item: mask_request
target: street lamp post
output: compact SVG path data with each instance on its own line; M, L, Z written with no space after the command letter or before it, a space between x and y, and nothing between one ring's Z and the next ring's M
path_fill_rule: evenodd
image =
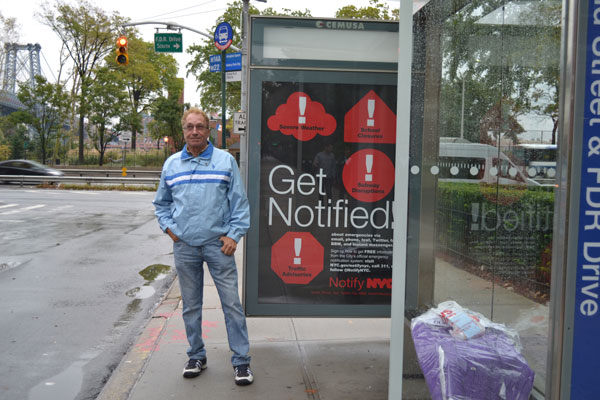
M461 117L460 134L460 138L464 140L464 115L465 95L465 79L463 76L462 83L462 93L461 98L462 96L461 103Z

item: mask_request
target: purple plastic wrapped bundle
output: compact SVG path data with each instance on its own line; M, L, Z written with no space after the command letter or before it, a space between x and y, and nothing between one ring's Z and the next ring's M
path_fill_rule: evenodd
M515 333L506 329L502 325L480 320L486 327L485 334L468 340L460 339L451 335L451 327L434 315L425 315L432 312L431 310L421 316L413 319L411 326L412 335L419 362L429 388L433 400L479 400L484 399L527 400L533 387L534 373L518 350L518 338Z

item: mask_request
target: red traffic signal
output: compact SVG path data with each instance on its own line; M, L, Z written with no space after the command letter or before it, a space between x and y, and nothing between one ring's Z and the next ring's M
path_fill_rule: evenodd
M120 36L117 40L116 44L117 46L117 52L116 61L118 65L126 65L129 63L128 50L128 41L126 37L124 36Z

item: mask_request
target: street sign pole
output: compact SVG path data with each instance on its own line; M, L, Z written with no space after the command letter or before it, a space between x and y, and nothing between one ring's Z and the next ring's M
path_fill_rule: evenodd
M221 55L221 75L222 97L222 149L226 149L226 135L225 137L226 129L226 73L225 68L226 70L225 64L226 50L222 50Z
M221 52L221 65L222 99L222 148L226 149L226 74L226 50L231 46L233 38L233 30L230 24L226 22L222 22L216 26L214 34L214 41L215 45Z

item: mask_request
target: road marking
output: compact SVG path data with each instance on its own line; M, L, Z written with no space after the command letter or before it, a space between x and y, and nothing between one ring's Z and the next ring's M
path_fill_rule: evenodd
M72 193L83 194L92 195L96 195L100 194L98 192L86 191L72 191Z
M63 210L65 209L75 207L72 205L65 205L57 207L52 211L56 211Z
M42 205L37 205L26 207L25 207L21 209L19 209L23 211L30 210L44 207L47 205L43 204L40 204Z
M20 212L20 210L11 210L13 211L8 211L0 213L0 215L6 215L15 214Z
M31 210L44 207L46 206L43 204L41 205L36 205L22 208L15 210L7 211L0 213L0 215L9 215L19 213L19 212Z
M42 190L25 190L22 192L28 193L39 194L43 194L44 196L49 195L60 195L61 193L61 191L57 190L46 189Z

